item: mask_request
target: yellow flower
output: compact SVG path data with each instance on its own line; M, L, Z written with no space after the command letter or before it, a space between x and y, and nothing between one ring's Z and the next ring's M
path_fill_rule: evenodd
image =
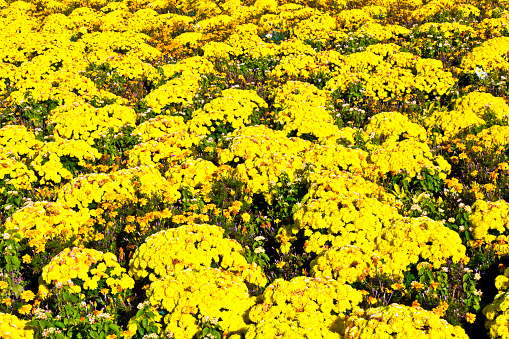
M130 233L134 233L132 232L136 231L136 227L132 225L127 225L125 228L125 232Z
M278 268L281 268L285 266L286 264L286 262L282 261L276 264L277 269Z
M244 213L241 215L242 219L244 222L248 222L250 220L250 216L247 212L245 213Z
M22 257L23 261L23 262L28 264L30 263L32 259L30 255L27 254Z
M0 281L0 290L4 289L8 287L8 283L5 281Z
M33 292L29 290L22 291L21 298L27 302L34 299L35 298L35 294Z

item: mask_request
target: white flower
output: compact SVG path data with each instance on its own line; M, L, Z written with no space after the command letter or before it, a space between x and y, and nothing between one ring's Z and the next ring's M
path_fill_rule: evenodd
M481 68L477 67L476 66L475 72L479 79L483 80L487 78L488 77L488 73Z
M2 235L5 240L11 239L10 238L10 234L9 233L5 233Z
M479 273L477 273L474 275L474 279L477 281L481 279L481 277Z
M258 236L253 239L256 241L262 241L266 239L266 238L262 236Z
M264 251L263 247L258 247L256 248L255 248L254 252L258 254L259 253L265 253L265 249Z
M451 217L447 220L451 223L454 223L455 222L455 218Z

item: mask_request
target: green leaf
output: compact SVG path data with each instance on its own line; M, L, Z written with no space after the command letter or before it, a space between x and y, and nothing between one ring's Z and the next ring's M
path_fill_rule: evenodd
M470 232L467 230L465 230L465 236L467 241L469 241L471 238Z

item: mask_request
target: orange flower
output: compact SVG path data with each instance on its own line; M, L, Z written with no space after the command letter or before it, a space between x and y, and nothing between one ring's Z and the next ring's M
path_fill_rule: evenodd
M414 280L411 284L411 288L415 290L420 290L424 288L424 285L422 283L415 281Z
M29 313L31 311L32 307L31 305L25 305L23 306L17 311L21 314L25 315Z
M476 315L471 313L466 313L466 321L470 323L474 323L476 318Z

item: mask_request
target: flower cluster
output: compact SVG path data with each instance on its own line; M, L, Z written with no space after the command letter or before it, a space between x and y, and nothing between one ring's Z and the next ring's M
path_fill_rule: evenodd
M483 243L493 245L498 253L509 253L509 246L506 241L508 236L507 227L509 220L509 205L503 200L492 202L481 200L477 200L472 206L472 212L469 216L469 222L472 228L472 234L475 241L470 242L472 246L483 244Z
M27 328L25 329L27 321L21 320L14 315L2 313L0 313L0 337L7 339L17 339L15 338L24 339L33 339L34 335L33 331Z
M67 181L73 179L73 172L79 171L78 167L85 168L101 156L99 152L85 141L80 139L76 140L73 139L69 140L64 139L59 141L45 143L38 155L32 162L31 165L40 177L39 183L43 184L52 182L58 184L63 181Z
M56 140L63 139L85 140L89 145L94 145L97 139L101 139L106 137L110 129L116 134L121 127L128 125L134 126L136 122L136 114L133 109L118 104L114 104L99 108L95 108L90 104L82 102L77 102L67 106L61 106L53 110L48 120L48 124L54 124L54 135Z
M242 255L242 246L234 240L223 238L224 229L218 226L202 224L191 224L181 226L177 228L159 232L149 237L136 251L130 263L129 273L137 279L141 279L147 276L153 281L169 276L176 276L187 269L198 270L206 268L222 268L240 277L247 282L262 286L266 284L266 279L263 273L256 264L248 264L246 260Z
M47 202L42 201L40 202L30 202L22 208L14 213L6 222L4 226L7 231L13 230L20 235L22 239L29 239L28 244L33 247L36 253L44 252L46 244L48 240L58 238L64 240L69 240L76 236L79 240L79 236L86 238L90 235L90 228L85 226L90 216L86 213L81 212L76 212L57 203Z
M351 339L356 338L372 338L373 336L384 337L400 336L405 337L451 338L468 338L464 330L458 326L452 326L435 314L419 307L412 307L396 304L377 308L371 308L365 311L361 310L352 314L346 322L345 338Z
M57 202L68 208L76 208L80 210L86 211L93 207L90 204L104 202L118 202L133 201L136 197L136 192L149 196L159 193L168 197L174 196L176 201L180 196L176 190L171 188L168 183L158 170L153 167L146 166L142 167L135 167L125 170L117 171L109 174L101 173L95 173L77 177L60 189Z
M117 294L124 290L129 289L134 287L134 281L118 263L115 255L111 253L103 253L96 250L79 247L65 249L51 260L49 264L43 268L42 279L46 285L43 289L57 289L67 285L72 293L80 293L89 290L98 290L104 288L109 289L112 294Z
M207 135L216 132L216 128L226 129L227 126L235 130L242 128L251 123L250 117L255 109L263 107L268 107L265 101L258 96L254 90L227 89L221 92L221 96L204 105L203 109L199 109L193 112L192 118L188 123L190 132L200 135Z
M257 302L249 311L249 319L257 325L250 325L246 334L246 338L268 338L267 335L276 330L283 331L283 335L288 335L293 332L297 335L303 335L307 333L314 335L333 332L325 337L331 337L333 333L341 333L344 329L345 313L357 308L362 300L362 294L348 285L330 279L320 278L297 277L289 281L278 279L268 286ZM277 325L276 321L281 322L283 327L287 324L295 325L285 331Z
M200 322L201 317L215 318L226 335L245 332L247 326L245 315L255 302L255 297L250 297L247 288L240 277L230 272L216 268L204 268L197 271L188 269L175 276L169 275L151 283L147 291L148 301L156 308L162 310L164 317L163 333L171 337L180 338L190 338L202 332L204 324Z

